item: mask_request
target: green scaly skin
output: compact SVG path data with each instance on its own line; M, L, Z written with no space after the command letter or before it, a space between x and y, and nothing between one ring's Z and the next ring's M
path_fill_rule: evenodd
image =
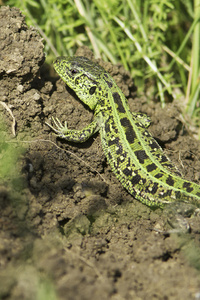
M56 128L50 126L57 134L60 137L73 142L83 142L90 138L95 132L100 131L102 146L108 161L113 171L123 186L133 196L145 204L151 206L162 206L166 203L180 201L194 203L198 205L200 202L200 186L194 183L181 178L181 174L164 153L156 141L147 130L150 121L146 116L139 113L131 113L124 95L113 79L102 67L86 58L80 56L78 57L58 57L54 63L55 70L64 81L90 109L94 111L94 119L90 124L81 130L71 130L67 128L67 123L63 127L58 119L54 121Z

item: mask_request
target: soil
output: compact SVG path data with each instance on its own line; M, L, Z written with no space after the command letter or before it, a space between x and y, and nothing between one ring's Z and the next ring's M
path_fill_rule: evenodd
M6 154L6 146L11 147L20 157L5 177L0 180L0 299L65 299L70 300L109 299L113 300L132 299L200 299L200 216L197 209L195 214L186 216L191 231L184 233L170 233L165 210L149 208L136 200L124 190L112 172L104 156L98 134L83 144L68 143L56 137L44 122L51 122L51 116L57 117L63 122L67 120L69 128L82 128L91 121L93 114L56 75L51 77L51 72L45 64L42 40L36 29L27 27L24 17L17 8L0 7L0 57L0 86L1 100L12 112L16 121L16 137L12 133L12 118L5 106L0 105L2 118L6 125L0 132L5 147L0 149L1 160ZM194 138L188 122L183 121L180 105L175 102L167 104L164 111L154 99L148 99L146 93L138 96L133 81L120 64L115 66L99 59L98 61L115 79L127 97L131 110L145 113L151 117L152 122L149 129L171 159L179 168L185 178L200 183L200 142ZM94 59L92 53L85 47L81 47L76 54Z

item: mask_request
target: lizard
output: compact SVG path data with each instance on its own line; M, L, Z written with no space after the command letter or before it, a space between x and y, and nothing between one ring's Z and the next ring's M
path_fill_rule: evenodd
M200 202L200 185L184 179L178 169L164 153L162 149L147 129L150 124L150 119L144 114L130 111L127 100L123 93L109 73L107 73L103 67L83 56L59 56L53 63L55 70L65 83L74 91L81 101L89 107L95 113L92 122L81 130L69 129L66 121L63 126L59 119L52 118L54 126L46 123L59 137L71 142L80 143L84 142L99 130L103 150L112 170L125 189L136 199L151 207L162 207L167 203L180 202L193 203L197 206Z

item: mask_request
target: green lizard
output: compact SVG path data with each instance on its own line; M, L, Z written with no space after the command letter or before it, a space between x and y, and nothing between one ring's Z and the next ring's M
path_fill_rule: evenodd
M147 131L150 121L146 116L139 113L131 113L126 98L111 76L99 65L86 58L81 56L75 57L59 57L55 60L54 65L55 70L65 82L90 109L94 111L94 119L90 124L81 130L69 130L66 121L64 127L59 120L54 121L56 128L48 124L57 134L60 137L73 142L84 142L97 131L100 131L102 146L107 159L110 164L112 170L123 186L133 196L145 204L151 206L162 206L166 203L178 201L191 202L196 204L200 203L200 186L195 183L186 180L182 178L180 173L163 152L161 148L149 132Z

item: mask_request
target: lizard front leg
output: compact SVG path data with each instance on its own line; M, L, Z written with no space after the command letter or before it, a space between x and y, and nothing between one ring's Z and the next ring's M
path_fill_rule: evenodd
M85 142L87 140L96 132L99 130L99 127L96 119L95 119L88 125L82 129L80 130L72 130L68 129L66 121L63 126L58 118L54 119L52 116L52 118L54 125L55 126L50 125L49 123L45 122L59 137L67 140L68 141L79 143Z

